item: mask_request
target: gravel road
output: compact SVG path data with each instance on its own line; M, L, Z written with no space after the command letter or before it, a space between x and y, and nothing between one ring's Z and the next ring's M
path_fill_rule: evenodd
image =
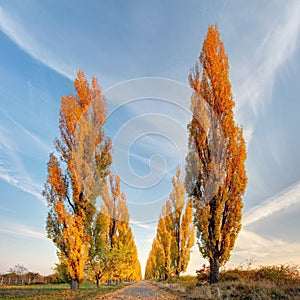
M140 281L122 289L112 293L94 298L94 300L107 299L116 299L114 300L129 299L134 300L139 299L143 299L154 300L158 299L173 300L179 300L184 299L179 296L172 293L164 290L146 281Z

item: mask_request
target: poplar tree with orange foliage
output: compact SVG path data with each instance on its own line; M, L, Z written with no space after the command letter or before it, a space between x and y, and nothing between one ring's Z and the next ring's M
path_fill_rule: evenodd
M185 186L181 179L181 170L178 169L176 177L172 177L173 188L171 192L170 197L162 208L161 216L158 222L156 236L153 242L148 258L145 271L145 279L157 279L166 280L173 274L179 277L181 272L186 271L190 258L191 248L194 244L194 228L192 220L193 216L192 200L188 200L185 206Z
M151 250L150 250L146 264L145 273L145 279L148 280L159 280L159 279L163 280L165 276L164 275L164 252L161 245L160 244L156 238L153 241Z
M195 234L193 223L193 211L192 204L191 200L188 200L185 207L185 197L186 191L184 183L181 180L181 171L182 170L178 169L176 177L172 178L173 189L170 195L170 200L169 200L171 212L168 216L171 222L170 226L172 238L171 254L171 258L172 268L175 272L176 276L180 277L180 273L186 271L190 257L191 248L194 244L194 232Z
M101 196L103 201L100 212L101 217L103 220L103 240L105 244L100 255L97 259L98 265L102 266L102 270L101 276L110 281L112 280L121 281L125 279L136 280L141 280L141 268L139 263L137 250L131 228L129 225L130 216L129 216L125 193L121 193L120 182L120 176L114 176L113 171L109 171L109 182L105 181L102 189Z
M71 281L70 288L76 291L79 287L79 283L83 278L85 265L89 255L91 229L95 220L95 214L96 210L95 203L97 196L99 195L103 178L108 174L108 168L111 163L111 141L105 137L103 128L106 118L105 101L96 78L93 77L91 87L87 81L83 71L79 71L74 83L76 95L70 95L61 98L60 121L59 119L60 138L55 140L56 151L50 154L48 165L48 175L43 194L47 200L49 209L46 227L48 236L58 248L58 255L62 264L66 265Z
M242 210L242 197L246 189L247 179L245 168L246 150L242 129L235 124L233 110L234 104L229 77L229 69L228 60L217 26L209 26L199 59L189 77L190 85L193 90L191 108L193 116L189 126L189 152L187 157L186 178L187 192L193 200L193 205L195 210L194 221L197 231L199 249L203 256L209 260L210 266L210 283L216 283L219 279L219 268L228 261L236 239L241 228Z

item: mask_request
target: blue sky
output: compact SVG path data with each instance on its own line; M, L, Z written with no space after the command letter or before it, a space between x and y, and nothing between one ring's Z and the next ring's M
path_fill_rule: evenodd
M229 58L232 88L236 104L235 115L237 122L243 126L247 143L248 156L246 165L249 181L244 200L244 212L243 227L228 265L236 265L252 257L257 264L300 263L300 159L299 120L300 18L300 2L294 1L110 1L8 1L0 1L0 209L0 274L19 262L31 270L48 274L56 261L55 247L45 236L45 222L47 211L41 191L46 178L46 166L49 153L53 147L53 140L58 134L58 116L61 96L73 93L73 80L78 69L83 69L88 77L97 76L107 98L108 119L105 130L114 141L114 170L121 175L123 189L127 195L132 224L141 262L144 267L155 231L157 218L162 204L170 192L170 181L178 166L184 167L186 148L186 125L190 118L189 107L190 92L187 77L198 56L209 24L217 23ZM188 271L192 274L203 260L195 246Z

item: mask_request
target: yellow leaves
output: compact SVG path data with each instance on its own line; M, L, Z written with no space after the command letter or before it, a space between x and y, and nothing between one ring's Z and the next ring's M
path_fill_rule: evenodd
M88 107L92 100L92 91L89 86L85 77L84 72L79 70L77 74L77 77L74 82L74 86L77 92L78 104L82 109L83 110L84 110Z
M162 213L157 226L156 237L153 242L151 250L148 257L145 273L145 278L150 279L167 279L173 272L177 275L186 270L190 257L190 250L194 243L193 209L191 200L188 201L186 207L184 206L185 188L184 184L181 180L181 170L178 168L176 178L172 177L173 188L170 195L170 198L162 208Z
M92 79L92 87L89 86L83 71L78 71L78 75L74 82L76 96L70 95L61 98L60 121L59 119L60 139L56 139L56 154L51 154L48 165L48 176L43 193L49 203L49 211L47 221L47 229L48 235L56 245L61 259L67 267L72 280L80 280L83 276L83 272L91 242L91 225L97 221L95 203L100 191L103 178L107 175L107 170L111 162L111 142L104 134L103 127L106 118L105 101L101 94L101 90L96 79Z
M229 65L223 42L221 41L217 26L209 26L199 59L189 78L191 87L195 90L191 102L191 108L193 115L193 119L189 126L190 137L189 144L190 150L187 159L187 174L186 181L188 185L188 193L192 197L195 210L195 224L197 228L197 235L200 240L200 250L204 257L218 261L219 266L224 264L228 259L241 225L242 196L246 188L247 180L245 169L246 149L241 128L235 125L233 111L234 103L231 91L231 85L229 79ZM220 125L219 129L215 132L216 124ZM209 203L205 202L209 194ZM209 112L213 112L215 120L212 116ZM196 165L199 170L194 170ZM203 201L206 206L203 207Z
M73 216L65 211L64 203L60 201L55 204L54 208L57 213L58 217L58 221L63 224L63 228L62 235L64 247L59 251L59 255L62 263L67 266L68 272L71 278L75 279L79 281L83 279L84 273L83 273L85 262L86 264L87 258L88 245L87 243L86 234L84 230L82 218L77 215Z
M106 279L123 279L128 278L133 280L137 280L141 279L141 271L134 239L129 223L129 216L125 193L121 193L119 176L114 176L113 172L109 172L109 183L105 179L102 190L101 195L103 201L100 213L104 223L105 247L106 251L101 256L99 252L99 263L105 265L106 267L102 274Z
M63 177L61 168L59 163L55 156L51 153L48 165L48 173L47 184L44 189L43 194L46 198L49 203L50 204L56 201L61 200L62 200L66 193L67 189L67 187ZM47 185L52 187L53 188L48 190Z

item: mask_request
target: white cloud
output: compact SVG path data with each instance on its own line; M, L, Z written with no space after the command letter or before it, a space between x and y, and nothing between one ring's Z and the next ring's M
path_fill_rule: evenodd
M243 134L247 147L248 147L253 137L254 129L254 128L250 126L247 126L247 127L243 129Z
M21 23L15 18L6 11L0 5L0 30L4 33L15 43L24 51L37 60L56 71L69 79L74 80L75 74L72 70L72 68L65 65L62 61L58 61L52 54L48 48L42 46L29 32L25 30Z
M152 230L154 229L153 225L138 221L134 220L136 219L130 218L130 224L135 226L143 228L143 229Z
M32 184L25 182L24 181L25 178L21 178L21 180L17 177L19 176L13 177L15 176L11 175L8 174L9 170L6 169L6 170L0 166L0 179L22 190L23 191L32 195L38 199L46 206L47 204L45 200L42 196Z
M3 127L0 134L0 179L17 188L23 191L32 195L41 201L46 206L46 200L41 196L42 185L37 182L35 182L25 170L22 163L20 158L16 153L16 147L11 139L6 136Z
M232 70L235 83L234 87L234 93L236 101L236 114L238 121L244 126L244 135L246 142L248 148L252 139L255 135L255 119L265 107L268 102L270 102L276 78L282 69L292 58L299 44L300 28L300 1L292 1L287 5L279 7L280 11L273 12L269 15L262 11L263 17L259 18L257 23L253 25L251 29L247 33L249 36L248 40L252 41L251 45L242 50L244 59L234 62ZM245 10L246 15L245 18L249 18L249 11ZM262 41L259 38L262 34L264 37Z
M265 38L255 51L255 54L249 57L249 64L245 67L244 76L244 81L239 88L236 89L236 98L240 100L237 104L237 111L250 102L254 113L257 115L260 110L264 108L265 101L270 99L275 79L281 67L285 65L293 56L298 45L300 29L300 1L294 1L285 6L285 11L281 6L281 11L275 16L279 20L273 25L269 23L266 24L268 30L265 34Z
M0 111L14 124L20 129L33 141L42 149L48 153L50 152L51 146L47 144L43 141L37 136L28 130L22 125L18 122L5 111L4 110L0 108Z
M248 211L243 219L243 225L248 225L256 222L271 215L295 204L300 202L300 180L297 183L283 190L279 193L268 199L259 204Z
M284 240L269 238L269 239L261 237L261 236L253 232L242 229L237 239L236 243L235 248L232 253L230 261L227 266L229 267L236 266L242 263L247 259L254 259L254 265L260 265L293 264L297 264L296 265L300 263L300 243L298 242L293 243L282 241Z
M0 233L9 234L7 235L14 236L28 238L38 239L47 240L46 234L35 230L24 225L14 223L10 222L9 224L2 224L0 229Z

